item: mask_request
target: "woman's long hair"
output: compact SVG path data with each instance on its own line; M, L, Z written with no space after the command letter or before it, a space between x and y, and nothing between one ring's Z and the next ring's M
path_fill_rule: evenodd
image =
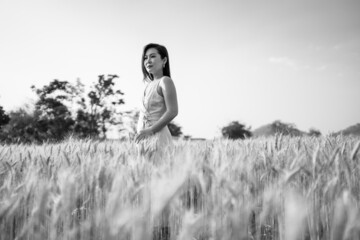
M148 44L144 47L142 56L141 63L143 75L143 80L146 81L147 79L152 80L153 80L153 78L152 74L148 73L144 65L144 63L145 55L148 49L152 48L156 49L161 57L161 59L167 58L163 71L163 75L166 76L171 77L170 70L169 57L167 49L163 46L158 44L153 43L149 43L151 44Z

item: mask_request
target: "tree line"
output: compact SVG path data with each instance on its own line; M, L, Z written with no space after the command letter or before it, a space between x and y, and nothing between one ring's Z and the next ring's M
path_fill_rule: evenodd
M124 93L120 90L115 88L115 82L119 77L116 75L98 75L98 81L91 86L91 90L85 94L85 87L79 79L75 84L65 81L61 81L56 79L41 88L31 87L37 96L34 110L29 111L23 108L13 111L8 114L5 112L2 106L0 106L0 142L11 143L38 143L60 141L70 136L78 138L105 139L110 126L118 126L119 132L126 132L129 139L133 138L136 132L136 126L139 112L135 110L131 111L121 111L121 105L125 104L124 97ZM233 121L221 128L221 133L224 138L235 139L246 139L258 134L245 125L237 121ZM297 136L303 134L292 124L284 123L278 120L268 126L267 129L260 131L260 135L266 132L271 132L268 134L278 134ZM177 137L183 136L186 140L192 137L188 135L184 136L180 126L172 122L168 125L171 135ZM307 135L316 136L321 135L320 131L311 128Z
M98 81L91 86L91 90L85 93L85 87L79 79L75 84L65 81L61 81L56 79L41 88L31 87L37 96L34 109L30 111L23 108L13 111L8 114L5 112L2 106L0 106L0 141L4 143L38 143L60 141L70 136L78 138L105 139L110 126L120 126L120 131L128 131L128 135L133 136L138 115L135 111L121 111L121 105L125 104L124 97L124 93L120 90L115 88L115 80L119 78L117 75L98 75ZM182 135L181 127L174 123L170 123L169 128L172 135L177 136ZM130 118L130 130L123 126L125 118Z
M252 131L250 127L246 127L246 125L238 122L239 121L233 121L228 124L221 129L222 136L226 138L235 140L236 139L244 139L252 137L265 136L269 136L277 134L293 136L304 136L302 135L312 136L316 137L321 136L321 132L315 128L311 128L308 132L303 132L297 129L295 125L291 123L286 123L279 121L281 120L277 120L273 122L256 130Z

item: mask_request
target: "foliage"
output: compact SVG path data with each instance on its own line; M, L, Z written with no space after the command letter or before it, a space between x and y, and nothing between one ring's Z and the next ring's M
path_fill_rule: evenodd
M350 126L344 129L333 134L334 135L338 135L351 136L349 135L356 136L360 136L360 123L357 123L357 124Z
M45 141L56 141L64 139L68 135L72 133L73 126L75 122L72 118L71 113L65 103L70 104L73 100L74 90L76 88L66 81L53 80L52 82L38 89L34 86L31 87L33 91L37 94L38 98L35 104L35 109L31 110L23 108L10 112L10 121L2 130L0 134L2 141L6 142L37 143L41 143Z
M252 134L250 130L250 128L245 128L247 127L243 124L241 124L237 121L234 121L229 124L221 129L222 136L226 138L233 139L244 139L252 136Z
M125 103L121 96L125 94L119 90L114 91L114 79L119 77L116 75L109 75L106 79L104 75L100 75L97 84L95 84L93 90L88 93L88 96L90 100L90 112L87 114L82 114L82 117L88 118L89 126L90 132L94 132L100 130L101 137L104 138L106 137L107 125L111 124L113 125L120 124L122 120L119 120L120 113L116 110L120 104L121 105Z
M181 127L176 124L177 123L171 122L167 125L172 136L176 137L180 137L183 134L181 130Z
M290 123L286 123L279 121L281 120L277 120L272 123L272 125L273 131L279 134L294 136L298 136L302 135L300 131L297 129L295 124Z
M295 124L282 122L279 120L277 120L272 123L258 128L256 129L252 132L254 137L259 137L268 136L266 137L278 135L291 136L301 136L306 134L296 128Z
M37 117L40 124L37 124L37 130L46 140L55 141L64 139L65 136L69 135L72 131L75 122L72 118L71 113L67 106L63 103L66 101L71 101L71 94L73 93L72 89L74 88L69 82L65 81L61 81L54 79L49 85L45 85L43 88L37 89L32 85L32 88L38 96L39 100L35 104L35 110L40 113Z
M2 106L0 106L0 130L2 125L6 125L10 120L9 116L4 112L6 111L4 111Z
M185 140L191 140L192 138L192 136L190 135L184 135L183 138Z
M80 138L97 138L100 134L98 126L100 125L96 122L94 117L88 112L87 112L83 109L78 109L76 116L74 130L75 135L79 137Z
M317 129L313 128L310 128L308 135L311 136L317 137L321 136L321 132Z
M10 117L13 118L4 128L0 133L2 141L11 142L33 142L40 143L46 141L59 141L70 135L75 135L80 138L85 138L89 137L94 138L105 138L108 125L121 123L121 115L116 106L124 104L124 100L120 97L124 94L119 90L114 91L114 79L119 77L115 75L110 75L106 78L100 74L98 82L94 85L92 90L84 98L84 85L78 80L75 86L67 81L60 81L56 79L41 88L31 87L33 91L37 94L38 98L35 104L35 109L32 113L23 109L12 112ZM2 123L6 121L6 117L4 115Z
M25 109L21 108L17 110L10 112L10 120L8 124L4 126L0 134L0 139L2 142L13 143L37 143L41 142L47 136L42 136L47 133L38 130L43 128L44 122L39 119L39 112L35 111L32 113Z

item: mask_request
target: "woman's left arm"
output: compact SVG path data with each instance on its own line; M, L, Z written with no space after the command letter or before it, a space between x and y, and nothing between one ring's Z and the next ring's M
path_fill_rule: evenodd
M167 77L164 77L160 83L160 85L165 102L166 107L166 111L162 116L155 124L150 127L150 128L154 134L155 133L159 131L164 127L167 125L177 116L178 112L178 107L176 89L174 84L171 78Z
M140 131L135 140L137 143L148 135L150 135L159 131L163 128L168 124L177 116L178 112L178 107L176 89L174 84L171 78L167 77L164 77L161 81L159 86L160 86L165 103L166 107L166 111L158 121L150 127L141 131Z

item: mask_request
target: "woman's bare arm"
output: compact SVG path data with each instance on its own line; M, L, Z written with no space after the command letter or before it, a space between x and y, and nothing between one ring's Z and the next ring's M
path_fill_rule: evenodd
M164 77L160 83L160 87L164 98L166 107L166 111L162 116L155 124L150 127L150 130L154 133L158 132L159 131L167 125L177 116L178 112L178 107L176 89L174 84L171 78L167 77Z
M175 86L171 78L167 77L165 77L161 80L160 85L161 91L164 98L165 103L166 107L166 111L159 120L150 127L142 130L137 134L135 138L135 142L139 142L147 136L157 132L161 130L163 128L168 124L177 116L178 112L178 107L176 91Z

